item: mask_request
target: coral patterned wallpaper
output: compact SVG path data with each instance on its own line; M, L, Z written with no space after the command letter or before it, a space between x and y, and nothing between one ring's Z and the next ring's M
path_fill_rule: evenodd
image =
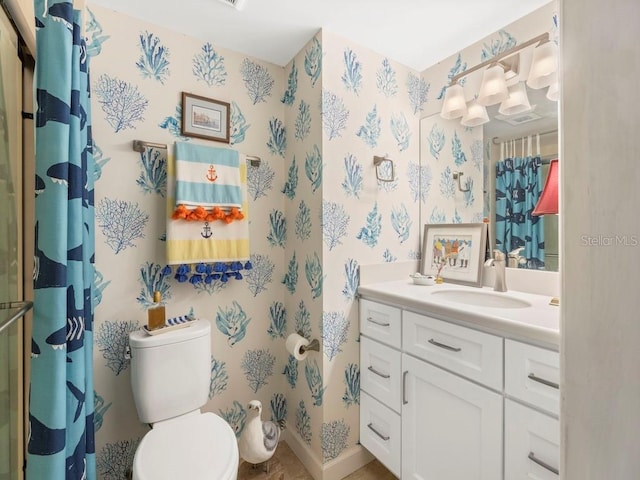
M322 429L323 459L328 462L354 446L358 440L359 396L355 394L360 379L358 305L355 298L359 265L418 259L418 226L420 194L419 137L419 119L428 97L429 86L422 81L418 72L329 32L323 31L324 72L322 88L322 117L324 166L322 231L325 285L322 316L324 353L323 372L326 387ZM380 176L393 180L388 183L376 180L373 156L386 156L393 161L393 173L387 164L382 164Z
M321 190L323 179L322 137L320 107L321 89L323 70L322 35L318 32L284 69L287 85L282 99L286 128L292 137L285 157L286 179L281 190L284 197L284 213L292 232L287 238L283 296L287 310L291 312L291 325L287 333L298 332L308 339L320 339L323 326L319 321L322 315L323 287L323 275L320 214L321 210ZM321 371L322 361L321 353L312 352L304 361L298 362L291 354L286 354L286 365L284 371L286 382L285 393L290 409L288 420L289 437L303 448L309 450L319 463L321 456L321 443L318 433L321 429L324 393L325 388Z
M138 442L149 429L138 421L131 393L129 361L124 354L128 333L144 324L154 289L162 292L169 316L192 312L212 323L211 393L204 409L219 414L240 434L244 425L248 400L262 400L264 417L287 419L287 435L311 460L310 470L327 468L361 448L358 441L359 387L359 335L356 294L359 265L419 259L421 221L476 221L483 213L481 135L464 129L451 132L436 119L419 120L439 110L441 90L450 68L447 62L420 73L325 30L314 36L284 68L90 4L86 23L92 78L92 107L96 168L95 385L96 397L97 463L100 479L125 479ZM231 148L263 159L259 167L247 166L252 269L242 279L223 282L215 276L198 283L180 283L164 270L166 179L166 150L151 148L140 154L132 150L133 139L172 145L176 140L223 147L218 143L180 136L182 91L231 103ZM299 363L285 351L285 338L292 332L320 340L321 348ZM463 179L474 183L471 195L451 201L451 170L462 163L469 172ZM392 158L394 169L383 163L379 173L392 182L377 181L372 156Z
M296 311L287 312L283 303L286 235L294 235L293 222L288 233L284 215L284 159L287 146L295 137L287 138L284 122L284 69L90 4L86 28L91 58L93 118L96 166L96 264L95 365L97 468L101 479L123 479L131 465L137 442L149 429L139 422L131 394L129 361L124 354L129 332L145 324L154 289L161 291L168 316L183 315L193 309L194 315L212 322L212 350L209 401L203 410L213 411L227 420L239 435L245 423L247 402L255 397L263 402L265 415L275 418L287 417L284 337ZM165 254L166 150L151 148L140 154L132 150L133 139L165 144L182 141L219 146L223 144L180 136L181 95L183 91L230 103L231 148L263 159L259 168L247 166L252 270L243 272L243 280L229 279L226 283L212 275L208 281L179 283L164 271Z

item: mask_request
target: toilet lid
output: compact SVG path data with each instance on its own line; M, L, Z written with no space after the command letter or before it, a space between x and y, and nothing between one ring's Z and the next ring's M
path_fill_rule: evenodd
M195 412L187 415L155 424L153 429L143 437L136 451L134 459L134 478L141 480L174 480L179 479L204 480L236 478L238 464L238 453L237 442L234 432L222 418L212 413Z

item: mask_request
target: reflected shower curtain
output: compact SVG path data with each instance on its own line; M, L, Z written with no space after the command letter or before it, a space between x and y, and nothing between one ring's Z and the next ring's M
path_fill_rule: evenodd
M89 81L86 48L81 29L83 7L71 1L35 0L37 52L35 84L36 94L35 131L36 153L36 200L34 298L27 474L28 480L95 480L95 467L92 323L92 284L94 276L94 227L93 162L90 117Z
M525 247L519 254L526 259L526 264L520 266L521 268L544 269L544 226L542 217L533 216L532 213L540 197L542 186L542 163L539 156L533 156L508 158L496 163L496 213L495 224L496 248L507 254L520 247Z

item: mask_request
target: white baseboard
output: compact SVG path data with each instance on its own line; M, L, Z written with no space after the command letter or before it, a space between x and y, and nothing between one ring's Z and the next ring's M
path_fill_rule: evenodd
M348 450L337 458L324 464L323 480L341 480L370 462L374 459L373 455L360 445L356 445Z
M365 449L361 445L357 445L349 449L339 457L325 464L320 461L313 452L302 440L296 433L289 430L285 430L281 438L288 444L291 449L315 480L340 480L372 461L374 457Z
M323 465L316 457L313 452L296 433L291 431L291 429L287 429L282 432L281 439L286 442L291 449L315 480L323 480Z

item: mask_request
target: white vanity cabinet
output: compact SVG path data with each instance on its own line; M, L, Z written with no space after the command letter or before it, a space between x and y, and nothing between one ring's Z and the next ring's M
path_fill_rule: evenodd
M505 480L550 480L559 478L560 430L558 419L540 411L558 415L560 398L559 389L559 381L560 373L558 352L548 350L507 339L505 343L505 427Z
M360 299L361 355L361 397L360 442L397 476L403 479L430 480L514 480L559 478L556 473L559 463L559 423L557 418L559 403L559 361L557 352L504 338L498 335L367 299Z
M361 383L360 424L360 442L382 463L396 476L401 477L401 440L402 375L401 364L401 309L362 299L360 299L360 324L361 338L360 361Z
M405 383L402 413L402 479L439 480L453 479L466 480L496 480L502 477L502 397L498 394L421 360L403 354L402 358Z
M403 310L403 322L402 347L405 352L425 360L498 391L502 391L503 377L503 338L471 329L424 315Z
M506 394L519 400L554 414L558 416L560 403L559 384L560 372L558 352L552 351L523 343L507 339L505 343L505 361L508 368L505 369L505 390Z
M360 330L361 334L377 341L395 348L399 349L401 345L401 309L365 299L361 299L359 303L360 323Z
M551 417L529 407L520 404L507 398L505 402L505 480L554 480L559 478L560 434L559 421L555 418Z

